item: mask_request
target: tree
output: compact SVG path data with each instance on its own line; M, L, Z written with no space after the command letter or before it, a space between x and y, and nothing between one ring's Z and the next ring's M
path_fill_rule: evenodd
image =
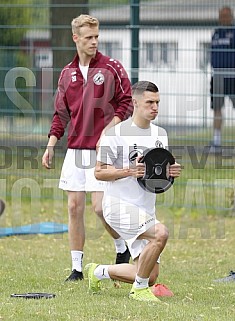
M9 99L9 95L13 96L11 84L7 82L7 74L13 67L26 65L27 60L18 48L26 32L31 26L31 13L32 8L30 0L10 0L1 0L0 9L0 43L2 47L0 51L0 88L2 92L0 102L0 109L6 111L6 114L12 116L13 114L13 110L19 111L19 108L16 108L17 103ZM15 81L14 88L15 91L25 87L24 79L20 78ZM28 95L23 93L22 96L26 96Z
M25 0L11 0L9 5L9 0L1 0L0 9L0 26L1 24L0 33L0 41L2 46L15 46L19 44L23 37L27 27L30 28L31 20L31 7L26 5L31 1Z

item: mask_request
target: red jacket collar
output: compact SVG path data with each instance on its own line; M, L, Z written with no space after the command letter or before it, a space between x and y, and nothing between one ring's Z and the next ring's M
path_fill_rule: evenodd
M89 67L93 67L102 56L102 54L98 51L97 50L95 57L91 59L89 66ZM70 67L77 68L79 64L79 57L77 53L74 58L70 64Z

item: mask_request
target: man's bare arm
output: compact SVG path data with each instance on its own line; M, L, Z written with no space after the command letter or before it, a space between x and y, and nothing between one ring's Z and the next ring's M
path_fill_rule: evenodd
M95 169L95 176L98 180L109 181L113 181L131 176L134 177L141 177L144 175L145 165L141 163L137 163L135 167L131 168L128 168L118 169L111 165L110 165L97 161Z

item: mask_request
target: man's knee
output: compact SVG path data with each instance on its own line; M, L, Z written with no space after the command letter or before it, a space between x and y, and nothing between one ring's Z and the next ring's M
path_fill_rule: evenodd
M102 206L101 204L93 204L92 207L93 211L95 212L97 216L102 218L103 217L103 213Z
M83 215L84 211L84 204L82 204L78 202L75 200L70 200L68 203L68 212L70 216L70 217L74 217L76 218L82 215Z
M164 242L164 243L168 240L169 234L169 232L166 226L162 224L157 224L155 227L155 239L158 241Z
M92 194L92 208L93 212L95 212L97 216L101 218L101 219L103 218L103 214L102 203L103 193L99 192L95 192L93 193Z

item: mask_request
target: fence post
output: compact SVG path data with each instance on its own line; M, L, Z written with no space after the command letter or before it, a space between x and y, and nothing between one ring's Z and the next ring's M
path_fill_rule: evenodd
M132 84L133 84L138 81L138 77L139 59L139 0L131 0L130 4L131 14L131 23L130 27L131 31L131 80Z

